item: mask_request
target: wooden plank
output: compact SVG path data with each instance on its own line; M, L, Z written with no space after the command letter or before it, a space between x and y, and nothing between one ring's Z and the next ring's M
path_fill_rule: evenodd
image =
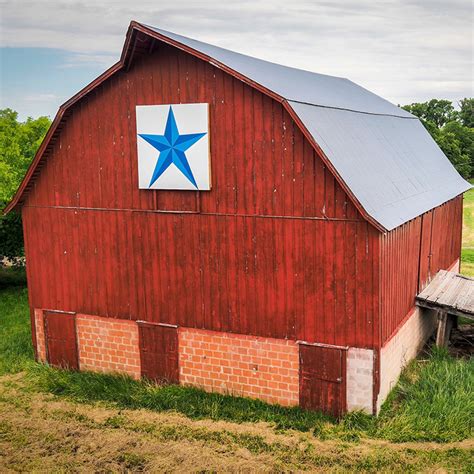
M436 345L439 347L445 347L447 342L446 339L447 320L448 316L447 313L439 310L438 313L438 326L436 340Z
M44 311L44 319L47 357L48 363L54 366L76 370L79 370L79 363L76 332L75 314L58 312Z
M172 383L179 383L179 372L178 331L176 326L155 324L142 321L137 321L139 332L139 342L141 366L141 375L147 379L159 382Z
M432 308L442 308L448 312L459 315L470 315L474 314L474 279L452 272L440 271L433 280L417 298L417 305Z
M337 417L342 415L346 409L346 382L345 378L346 358L346 351L342 349L313 345L300 344L299 348L300 362L300 406L306 409L323 411Z

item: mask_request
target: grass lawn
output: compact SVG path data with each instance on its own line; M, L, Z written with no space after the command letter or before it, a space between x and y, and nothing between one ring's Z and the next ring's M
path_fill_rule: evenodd
M474 359L453 359L444 351L434 351L409 364L378 418L359 413L350 413L338 422L324 415L295 408L286 408L250 399L206 393L198 389L175 386L158 386L124 376L62 371L34 362L30 336L28 303L23 270L0 269L0 471L72 471L100 472L183 471L293 471L297 470L374 472L437 471L474 472L473 416L474 408ZM474 275L474 190L465 196L462 272Z
M474 189L473 189L464 194L464 204L463 227L462 259L461 272L470 276L474 276Z

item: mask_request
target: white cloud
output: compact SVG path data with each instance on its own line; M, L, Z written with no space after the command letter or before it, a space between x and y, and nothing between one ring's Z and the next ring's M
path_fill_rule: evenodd
M133 2L120 0L37 1L6 0L0 2L2 29L1 45L6 46L28 46L61 48L80 54L67 67L77 67L87 62L109 65L119 57L128 24L133 19L259 57L293 66L324 73L347 77L396 103L404 103L434 97L457 98L472 95L472 8L470 0L389 0L289 1L277 0L226 2L221 1L161 0Z
M28 95L24 97L25 101L30 102L56 102L59 98L57 95L48 93L43 93L45 94L34 94Z

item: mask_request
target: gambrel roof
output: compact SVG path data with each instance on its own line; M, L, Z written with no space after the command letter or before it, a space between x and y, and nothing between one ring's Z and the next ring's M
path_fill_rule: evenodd
M120 61L108 71L61 107L51 128L54 133L68 107L116 71L128 65L135 51L137 31L186 51L222 69L281 102L292 116L364 216L381 231L389 231L470 189L470 184L461 177L416 117L347 79L314 73L284 66L247 56L143 24L131 22ZM7 211L18 205L51 136L50 130L16 195L8 207Z

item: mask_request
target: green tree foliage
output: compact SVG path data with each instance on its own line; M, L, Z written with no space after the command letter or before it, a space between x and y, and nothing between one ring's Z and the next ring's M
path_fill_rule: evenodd
M466 178L471 178L474 174L474 98L464 98L459 103L459 111L456 110L450 101L433 99L427 102L421 103L415 103L402 107L407 111L420 118L425 127L454 166L461 175Z
M402 107L406 110L427 122L432 122L436 127L441 128L449 121L456 120L457 114L450 100L443 100L433 99L423 103L415 103Z
M18 122L18 113L10 109L2 109L0 113L0 209L3 209L13 196L34 156L50 125L49 117L42 117L35 119L29 118L24 122ZM19 215L11 212L8 216L0 215L0 256L17 257L23 255L23 244L21 219Z
M460 107L459 116L461 122L464 127L474 128L474 98L463 98L459 103Z

